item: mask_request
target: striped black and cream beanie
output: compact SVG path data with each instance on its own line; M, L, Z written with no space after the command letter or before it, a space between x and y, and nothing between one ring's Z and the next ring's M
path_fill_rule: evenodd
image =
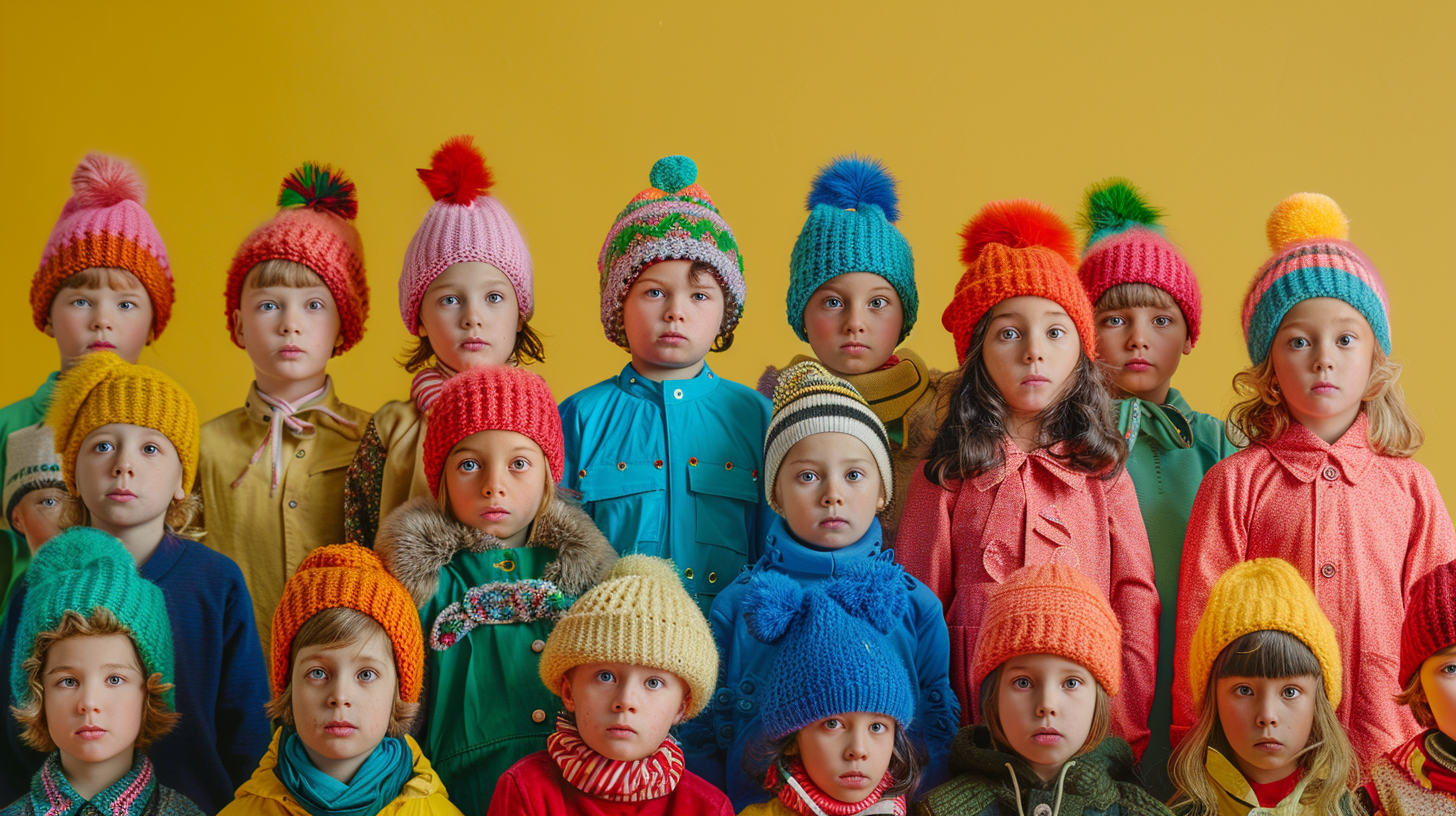
M811 435L831 432L848 434L862 441L871 452L878 466L886 498L894 496L893 475L889 438L884 426L852 384L831 373L816 361L806 361L788 368L780 375L773 397L773 412L765 440L765 485L771 508L782 515L782 510L773 497L773 489L780 464L794 444Z

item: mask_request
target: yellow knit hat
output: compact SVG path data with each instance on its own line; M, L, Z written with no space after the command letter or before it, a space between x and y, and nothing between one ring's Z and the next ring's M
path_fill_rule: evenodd
M112 352L93 352L86 355L60 378L53 392L45 421L54 429L56 452L61 456L63 477L69 491L76 495L75 468L81 445L92 431L107 424L130 424L153 429L163 434L176 447L183 469L183 488L191 491L197 470L199 443L199 425L196 407L188 394L170 377L152 368L128 363Z
M564 674L575 666L603 661L661 669L680 677L690 689L685 718L695 717L708 702L717 682L718 652L706 618L684 588L671 561L642 555L629 555L620 559L607 579L581 596L552 630L541 656L538 673L548 689L559 695Z
M1339 705L1342 689L1342 663L1335 631L1320 607L1310 586L1292 565L1279 558L1261 558L1239 563L1228 569L1214 584L1190 646L1189 675L1195 707L1201 706L1214 662L1226 647L1245 634L1268 630L1285 632L1301 640L1313 653L1321 666L1326 693L1332 706Z

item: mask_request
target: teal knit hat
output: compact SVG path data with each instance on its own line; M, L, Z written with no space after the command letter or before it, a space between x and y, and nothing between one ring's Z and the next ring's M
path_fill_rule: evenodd
M29 702L30 693L21 664L32 655L39 635L56 628L67 610L87 616L97 607L105 607L130 631L147 675L160 672L164 683L173 683L173 653L171 629L162 590L140 576L135 561L119 540L94 528L75 527L64 531L41 547L25 574L27 587L10 668L11 695L22 706ZM175 710L174 692L168 689L163 698L169 709Z
M802 314L812 292L836 276L852 272L869 272L885 278L900 296L905 315L899 341L906 339L916 321L918 302L911 247L894 224L899 220L896 181L880 160L851 156L838 158L820 170L813 182L806 206L810 214L792 250L786 305L787 319L801 340L808 341Z

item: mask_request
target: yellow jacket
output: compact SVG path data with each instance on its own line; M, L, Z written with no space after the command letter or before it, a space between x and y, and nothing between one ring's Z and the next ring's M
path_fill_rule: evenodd
M796 816L795 812L782 803L777 797L766 802L750 805L739 812L738 816Z
M1209 747L1206 757L1206 769L1218 788L1219 816L1300 816L1306 809L1300 802L1308 780L1301 780L1293 791L1274 808L1265 808L1260 806L1256 795L1244 776L1232 762L1215 749Z
M379 523L395 509L411 499L430 495L422 459L427 420L411 400L387 402L373 414L349 469L345 491L345 524L347 540L372 547Z
M269 748L252 777L238 789L234 801L223 809L218 816L310 816L289 793L275 773L282 729L275 731ZM462 816L461 812L449 801L446 789L412 737L405 736L414 759L414 775L405 785L398 797L380 812L381 816Z

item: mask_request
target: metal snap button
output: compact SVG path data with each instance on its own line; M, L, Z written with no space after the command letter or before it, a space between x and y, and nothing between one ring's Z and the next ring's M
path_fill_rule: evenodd
M306 450L301 449L296 452L295 456L300 459L304 458L306 454Z
M725 470L731 471L733 468L733 464L730 462L726 462L725 465Z
M692 579L694 575L693 568L686 568L684 571L685 578Z
M297 509L298 504L296 500L291 500L287 503L290 509Z
M683 393L682 389L675 389L673 394L676 399L683 399Z
M708 582L711 584L716 582L717 577L716 572L710 572L708 576Z
M587 471L585 469L581 469L578 474L579 478L583 478L587 475Z
M627 465L625 462L620 462L616 465L619 471L623 471L626 469Z
M689 465L695 467L698 465L698 461L697 457L690 457L689 461Z
M654 468L661 469L664 465L663 461L659 459L654 461Z

